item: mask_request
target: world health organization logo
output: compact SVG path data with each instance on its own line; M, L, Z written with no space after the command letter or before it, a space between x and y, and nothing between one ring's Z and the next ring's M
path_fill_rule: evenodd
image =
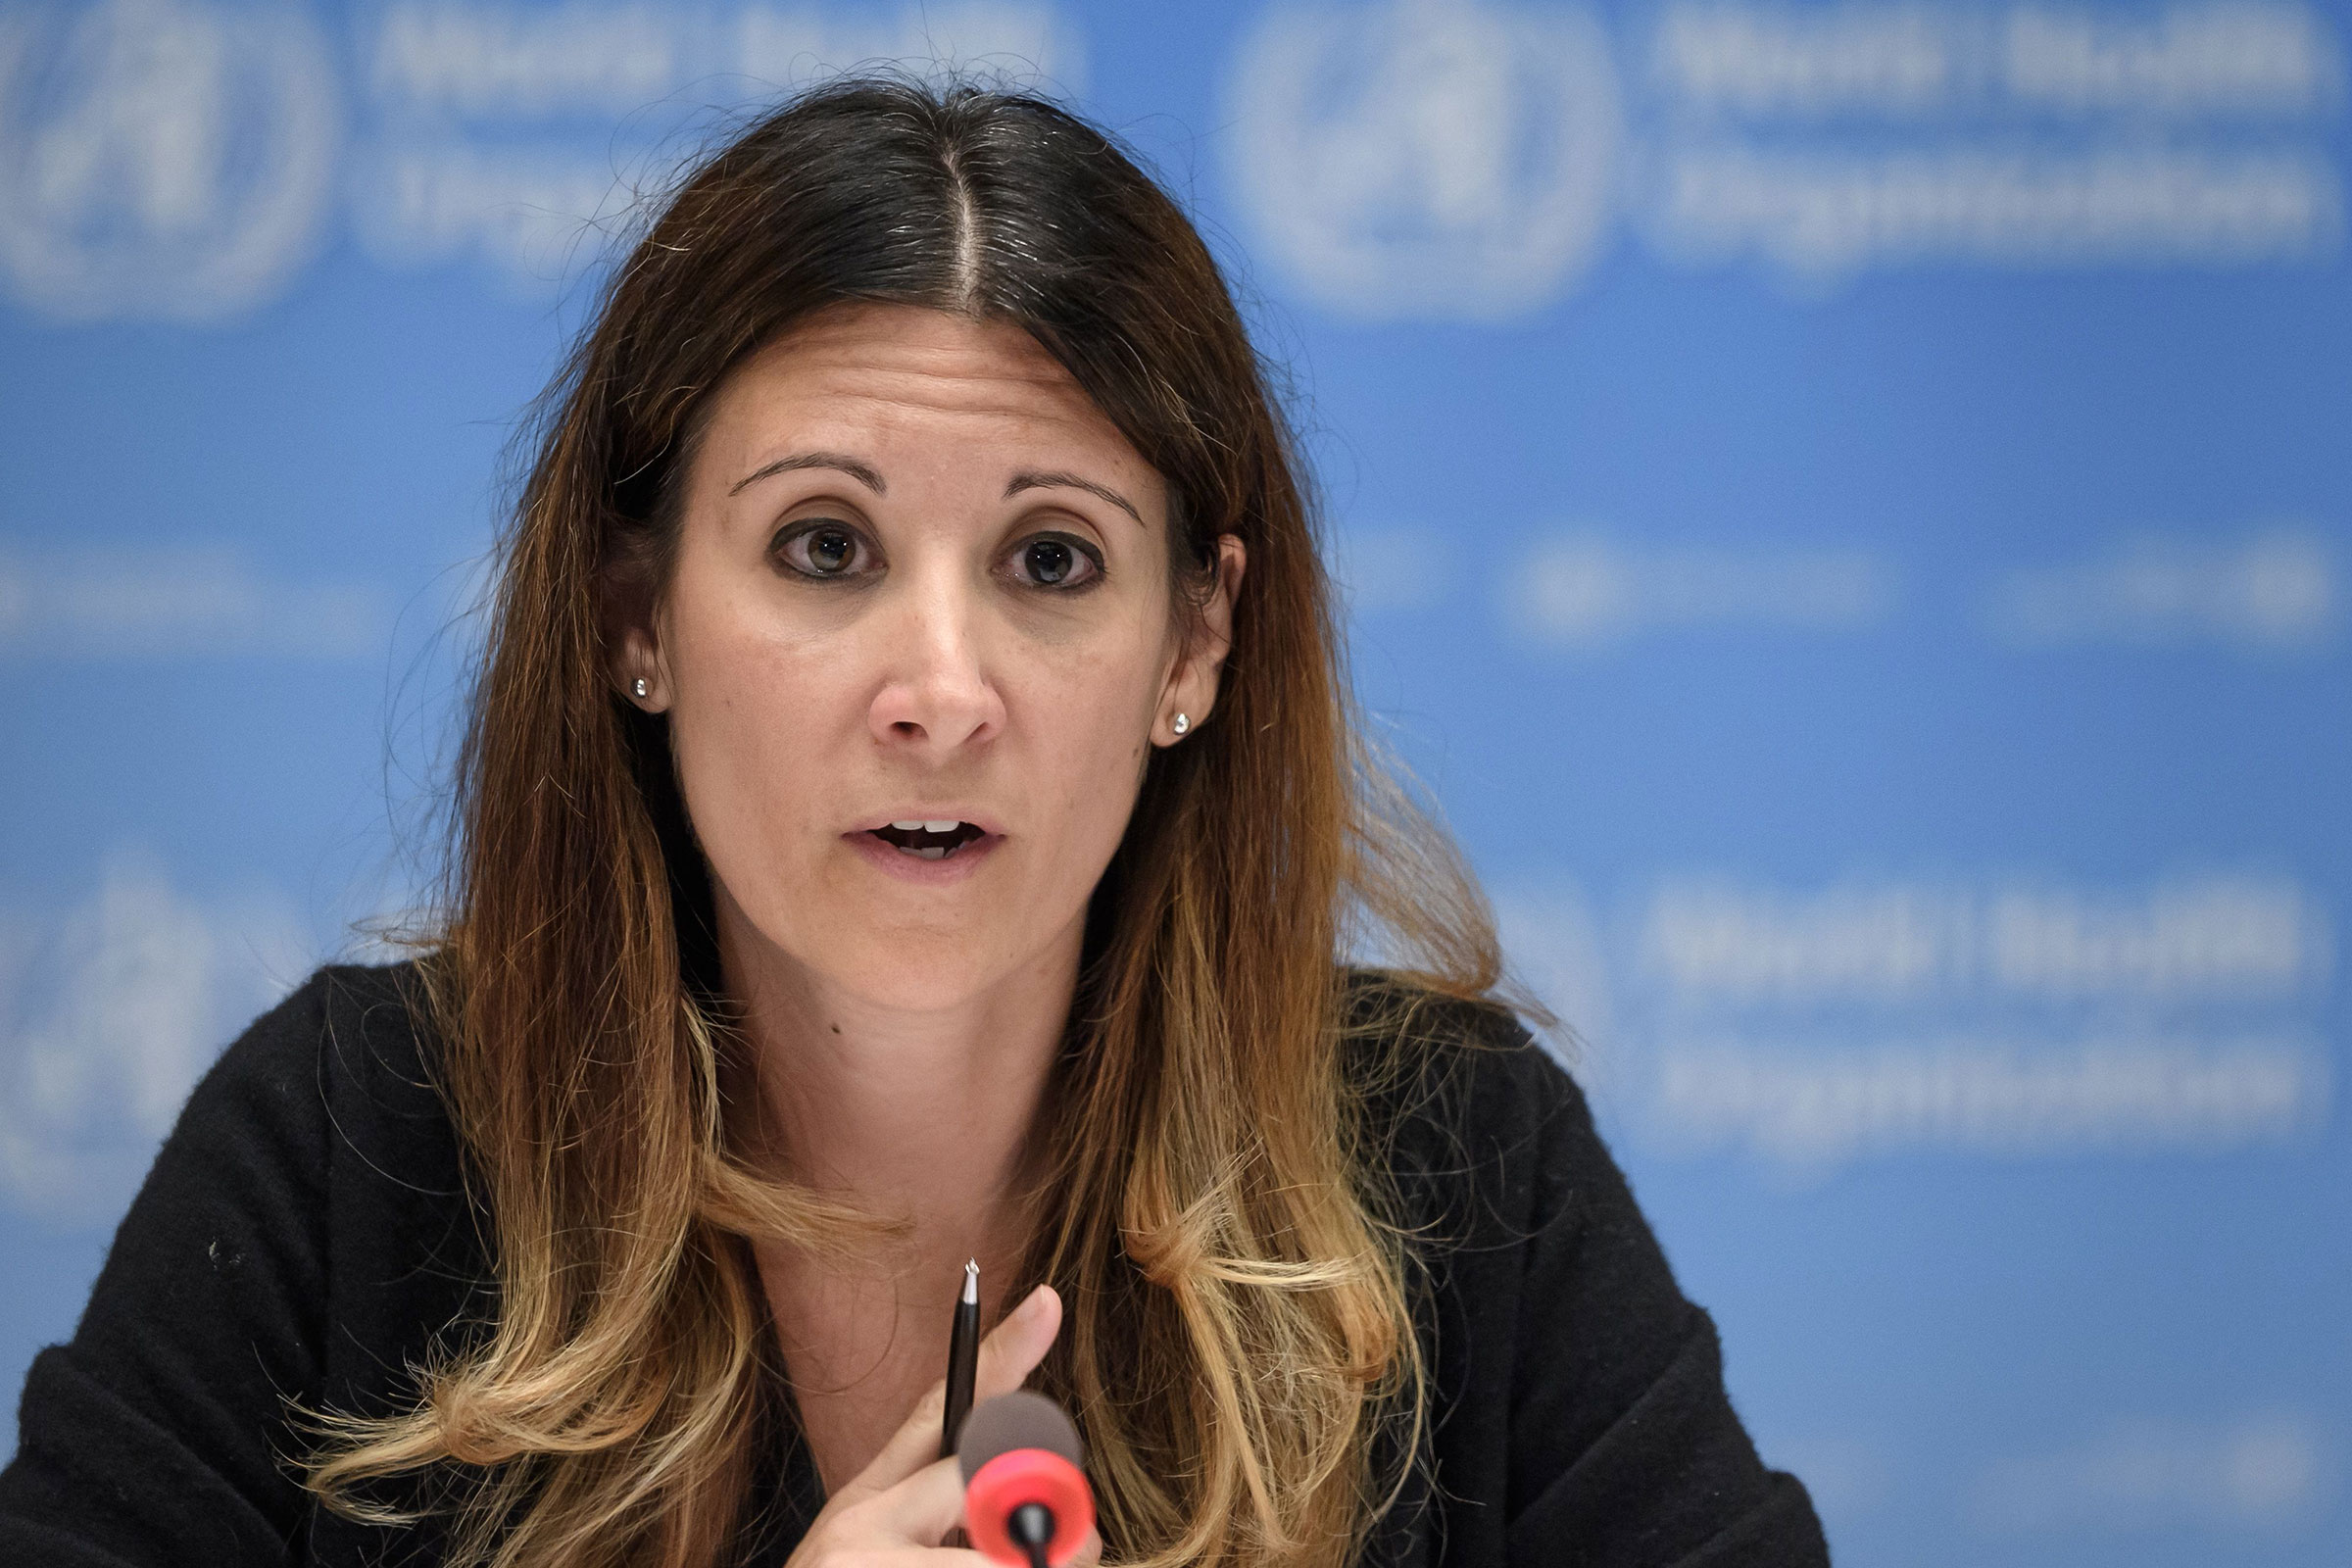
M1245 40L1231 79L1230 172L1268 254L1326 306L1370 318L1489 320L1520 316L1554 300L1596 254L1613 213L1622 116L1607 38L1598 22L1580 10L1523 12L1444 0L1405 0L1376 9L1301 6L1274 10Z
M107 0L75 13L53 7L0 9L0 280L25 305L63 318L135 317L194 319L227 315L267 299L310 254L329 190L339 123L332 64L313 24L292 9L213 4L199 0Z

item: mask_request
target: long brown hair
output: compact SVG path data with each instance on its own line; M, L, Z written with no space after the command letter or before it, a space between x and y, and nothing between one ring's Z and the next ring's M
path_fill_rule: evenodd
M392 1519L375 1483L414 1474L459 1476L457 1561L522 1565L714 1564L743 1521L777 1360L746 1237L789 1237L820 1255L861 1218L840 1202L756 1174L730 1150L721 1099L735 1065L710 945L710 889L673 780L665 729L613 692L600 606L615 581L662 584L699 412L734 366L816 310L856 300L918 306L1018 324L1059 361L1168 483L1180 614L1227 532L1246 542L1250 565L1214 722L1152 760L1131 823L1093 903L1081 982L1052 1101L1060 1156L1039 1193L1027 1272L1059 1288L1069 1316L1041 1378L1071 1401L1087 1439L1109 1557L1157 1564L1342 1564L1395 1482L1373 1460L1381 1424L1416 1420L1422 1393L1402 1237L1365 1108L1382 1054L1348 1047L1341 957L1358 921L1420 993L1478 998L1497 981L1492 922L1446 842L1390 786L1354 737L1330 595L1295 446L1218 267L1176 204L1102 133L1052 104L1016 94L860 79L814 91L761 120L690 175L610 281L601 309L547 401L537 459L519 497L459 774L447 923L428 958L439 1073L491 1231L499 1297L494 1323L428 1371L409 1414L336 1423L310 1485L336 1507Z

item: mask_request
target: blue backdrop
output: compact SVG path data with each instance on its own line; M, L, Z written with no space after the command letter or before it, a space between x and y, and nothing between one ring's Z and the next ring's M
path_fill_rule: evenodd
M1807 1478L1847 1564L2322 1565L2352 1560L2352 1151L2339 1102L2348 1021L2335 931L2352 902L2352 288L2346 270L2347 4L2017 0L1313 5L404 0L335 9L211 0L0 1L0 1384L70 1327L117 1214L193 1077L251 1013L416 887L415 831L466 649L503 444L580 318L602 247L683 156L776 89L862 60L952 61L1048 84L1128 135L1197 209L1301 391L1372 710L1449 813L1497 899L1521 969L1582 1032L1577 1064L1689 1290L1721 1319L1734 1393L1767 1455Z

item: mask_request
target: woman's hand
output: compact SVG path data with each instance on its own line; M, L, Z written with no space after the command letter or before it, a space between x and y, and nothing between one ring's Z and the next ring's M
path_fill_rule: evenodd
M828 1499L786 1568L980 1568L989 1561L974 1550L937 1545L960 1524L964 1490L956 1458L934 1459L945 1413L945 1381L934 1384L872 1462ZM1018 1389L1053 1345L1061 1320L1061 1303L1052 1288L1040 1285L984 1339L978 1350L974 1397L976 1402ZM1070 1568L1096 1568L1101 1556L1100 1536L1092 1532Z

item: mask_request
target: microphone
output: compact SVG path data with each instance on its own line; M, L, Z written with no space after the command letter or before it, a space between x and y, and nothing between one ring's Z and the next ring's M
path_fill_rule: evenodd
M1091 1490L1082 1471L1082 1447L1071 1420L1054 1402L1033 1393L1016 1391L980 1403L963 1423L957 1448L960 1471L966 1484L965 1522L971 1544L991 1560L1017 1568L1061 1568L1073 1558L1094 1526L1095 1514Z

